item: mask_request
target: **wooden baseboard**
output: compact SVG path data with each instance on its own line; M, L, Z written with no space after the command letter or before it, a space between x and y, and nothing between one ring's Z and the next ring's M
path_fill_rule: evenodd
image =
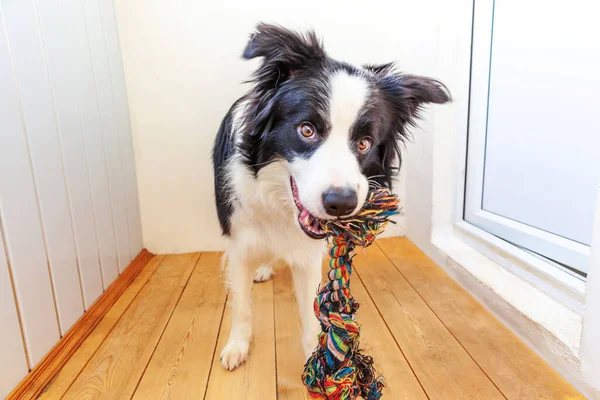
M36 399L53 380L65 364L94 329L127 288L135 279L151 259L153 255L144 248L123 272L105 291L81 317L7 397L6 400L22 400Z

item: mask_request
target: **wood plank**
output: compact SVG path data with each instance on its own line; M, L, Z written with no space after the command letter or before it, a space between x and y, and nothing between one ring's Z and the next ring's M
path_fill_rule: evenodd
M287 267L278 269L274 277L274 293L275 335L277 362L277 394L279 399L290 400L306 400L308 395L301 378L305 361L301 340L301 322L295 297L291 270Z
M105 148L106 166L108 174L114 229L116 239L118 266L121 273L131 260L131 255L125 184L124 181L114 101L112 91L112 85L108 61L107 48L101 14L100 4L101 0L92 0L83 2L84 17L94 73L102 132Z
M546 398L557 399L567 399L584 398L569 383L550 367L526 345L413 244L405 238L382 239L378 244L403 275L419 293L447 327L485 371L507 398L532 399Z
M180 297L199 258L199 253L167 256L96 352L92 357L65 395L62 399L127 399L132 396Z
M98 324L91 333L68 360L56 376L44 390L39 399L47 400L61 398L67 391L96 351L101 345L128 308L164 259L166 256L155 256L148 263L123 293L119 295L114 304L102 318ZM119 283L123 277L128 275L129 267L109 288L101 299L105 297L113 287L122 287ZM135 259L132 265L135 265Z
M372 246L367 250L368 258L359 253L355 258L355 270L358 274L408 361L430 399L503 399L503 396L414 290L377 246Z
M39 208L54 292L60 327L62 335L71 327L84 312L84 308L76 256L73 228L64 172L62 155L51 83L49 79L45 54L34 0L23 0L3 8L6 27L6 34L10 43L15 77L18 83L23 119L25 125L31 165L33 169Z
M428 399L424 391L395 340L386 325L360 279L354 278L351 284L351 291L360 305L357 315L357 319L361 327L361 349L374 358L376 370L385 378L385 387L382 394L391 399Z
M77 24L65 24L64 21L73 21L77 16L77 5L72 2L62 4L58 7L55 1L37 2L37 11L48 67L48 75L51 82L61 147L68 197L72 219L74 238L83 295L86 309L103 293L103 287L96 233L96 226L90 187L90 181L84 141L78 104L81 96L81 82L90 78L85 75L77 52L81 51L77 42L81 40L77 35L86 34L77 29ZM61 240L70 240L71 237L57 237ZM135 254L141 252L140 248Z
M213 357L226 302L226 291L220 268L220 253L204 253L197 266L178 304L135 393L134 399L144 400L157 399L202 399L205 393Z
M28 372L28 367L24 345L21 334L20 322L18 316L15 300L15 296L11 282L4 246L4 240L1 228L0 230L0 321L2 321L2 329L0 329L0 341L2 348L2 357L0 357L0 398L5 398L8 394Z
M53 388L62 388L65 382L65 372L69 371L74 361L83 359L81 354L90 348L90 337L97 337L101 328L112 311L111 307L118 305L127 299L127 291L131 291L132 282L136 279L152 273L156 267L152 264L159 264L163 257L156 257L151 261L152 255L144 249L136 258L121 276L103 294L52 349L21 383L17 386L6 400L23 399L34 399L52 382ZM76 370L78 374L85 364L79 363L80 368ZM70 380L66 380L69 386L76 375Z
M207 393L205 399L210 400L265 400L276 399L276 382L274 322L273 303L273 280L253 286L254 311L253 316L253 340L251 344L249 358L247 362L233 371L227 371L221 364L219 359L220 353L227 341L231 325L231 307L228 303L219 335L218 344L213 360Z
M22 119L19 99L5 27L3 8L0 3L0 48L0 114L0 126L2 130L0 137L0 211L9 267L12 271L27 351L30 365L37 363L52 346L59 340L60 336L49 273L32 169L31 169L25 130Z

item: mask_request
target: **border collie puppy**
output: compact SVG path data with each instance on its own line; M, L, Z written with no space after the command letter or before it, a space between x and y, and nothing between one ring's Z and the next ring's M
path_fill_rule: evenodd
M233 105L223 120L217 135L213 153L216 205L221 227L229 242L224 260L232 305L232 324L228 342L220 354L224 368L235 369L247 359L252 331L251 283L268 280L273 273L272 267L275 262L284 262L290 266L303 329L302 342L307 358L316 346L319 326L313 314L313 300L321 280L322 259L326 243L318 221L351 216L362 207L370 187L390 187L401 162L400 145L422 106L427 103L445 103L450 96L444 85L435 80L396 72L392 64L356 66L329 58L314 33L300 34L277 26L260 24L242 53L245 59L262 58L262 63L254 74L252 90Z

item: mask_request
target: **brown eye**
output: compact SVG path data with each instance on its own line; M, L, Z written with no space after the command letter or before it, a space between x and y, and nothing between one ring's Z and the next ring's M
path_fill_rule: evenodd
M372 141L368 138L364 138L357 142L357 148L360 153L366 153L371 149Z
M308 139L312 138L316 135L316 131L314 126L312 124L308 123L303 123L298 127L298 131L304 138L308 138Z

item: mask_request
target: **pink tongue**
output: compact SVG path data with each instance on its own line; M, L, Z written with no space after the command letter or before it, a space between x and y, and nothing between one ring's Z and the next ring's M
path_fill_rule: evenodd
M309 210L303 209L300 213L299 219L304 223L306 218L306 217L310 215L308 211Z

